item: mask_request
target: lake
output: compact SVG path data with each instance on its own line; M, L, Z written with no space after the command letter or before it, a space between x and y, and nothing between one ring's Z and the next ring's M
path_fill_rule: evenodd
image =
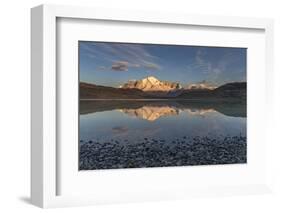
M195 100L190 101L188 100L85 100L80 102L80 116L79 133L80 137L79 168L81 170L158 167L171 166L204 165L223 164L246 163L246 103L225 103L207 102Z

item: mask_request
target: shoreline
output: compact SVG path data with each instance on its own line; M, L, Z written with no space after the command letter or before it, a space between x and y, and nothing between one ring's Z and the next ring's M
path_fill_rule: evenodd
M218 139L197 136L199 137L190 138L184 137L180 139L171 141L144 138L143 142L135 144L123 144L116 140L109 142L98 142L93 141L83 142L79 144L80 148L79 153L79 170L117 169L132 168L166 167L177 166L215 165L222 164L234 164L247 163L247 138L240 136L226 137Z

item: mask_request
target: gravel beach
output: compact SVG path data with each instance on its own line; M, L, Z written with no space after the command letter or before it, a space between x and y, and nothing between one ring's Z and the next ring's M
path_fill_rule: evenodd
M112 140L108 142L90 141L80 141L79 160L79 170L115 169L122 168L135 168L158 167L200 165L231 164L241 164L247 162L247 158L246 137L240 136L214 138L206 137L198 137L190 138L186 136L169 141L164 140L166 139L145 138L141 141L137 143L131 143L126 140L122 141Z

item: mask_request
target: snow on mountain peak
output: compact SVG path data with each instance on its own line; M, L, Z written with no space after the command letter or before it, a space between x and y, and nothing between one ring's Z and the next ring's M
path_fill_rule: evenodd
M139 89L145 91L162 91L167 92L175 90L180 88L180 85L177 83L165 81L162 81L153 76L149 76L145 78L140 80L134 81L130 81L126 83L121 87L124 88L132 88Z

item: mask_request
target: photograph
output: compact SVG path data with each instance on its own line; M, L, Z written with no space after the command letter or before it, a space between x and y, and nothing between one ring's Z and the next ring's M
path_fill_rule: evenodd
M211 165L236 164L247 164L247 48L229 47L196 46L188 45L137 43L103 42L99 41L78 41L78 49L79 101L79 113L78 170L93 170L139 168Z

